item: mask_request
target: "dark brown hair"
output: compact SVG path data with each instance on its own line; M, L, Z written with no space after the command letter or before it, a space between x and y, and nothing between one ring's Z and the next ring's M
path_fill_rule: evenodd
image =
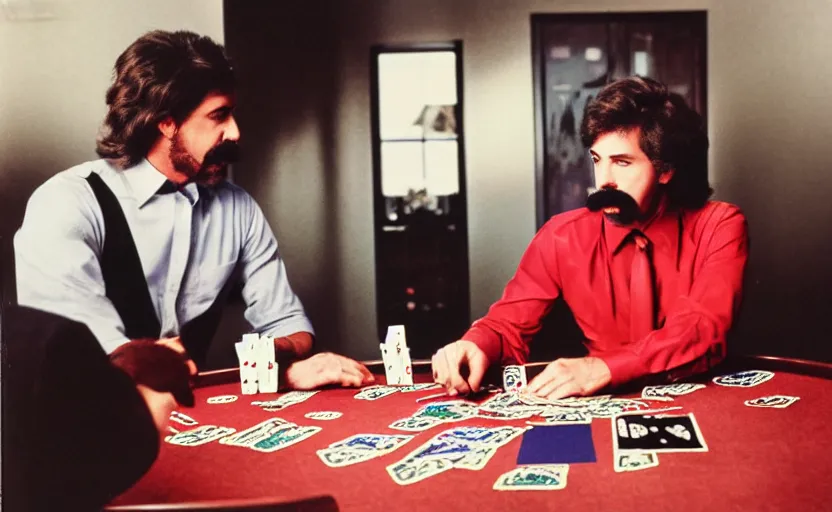
M665 187L671 205L678 208L696 209L702 207L712 193L707 174L707 153L709 144L702 117L685 103L684 99L678 94L669 92L666 86L650 78L635 76L618 80L606 86L587 107L581 126L581 140L588 149L603 133L640 129L640 147L651 161L658 172L674 169L674 174L671 180Z
M232 93L235 84L233 69L222 47L209 38L185 31L170 32L154 31L142 36L129 46L117 59L114 70L114 80L106 94L106 102L109 108L105 118L102 133L97 142L96 151L101 157L114 160L119 167L124 168L134 165L144 158L159 136L158 123L170 115L178 124L185 120L210 92Z

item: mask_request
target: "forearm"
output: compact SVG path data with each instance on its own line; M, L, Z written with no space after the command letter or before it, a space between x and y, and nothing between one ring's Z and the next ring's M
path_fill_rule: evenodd
M676 381L706 371L724 359L726 340L726 327L704 315L689 314L682 318L678 318L668 322L663 328L655 331L642 340L608 352L593 354L605 362L611 373L611 384L615 386L646 377L654 377L664 381Z
M297 332L287 336L275 338L275 348L279 358L284 358L287 360L295 360L305 358L311 351L313 343L313 338L310 332Z

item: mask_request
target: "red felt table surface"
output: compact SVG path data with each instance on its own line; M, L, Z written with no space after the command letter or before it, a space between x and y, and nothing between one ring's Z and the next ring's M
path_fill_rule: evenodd
M362 433L404 434L387 427L395 420L409 416L424 404L414 401L439 390L395 394L373 401L355 400L356 389L323 390L306 401L277 412L266 412L249 402L276 398L276 394L243 396L237 383L196 389L196 408L181 410L202 424L229 426L241 431L273 416L302 425L317 425L323 430L306 440L269 454L215 442L195 447L182 447L163 443L157 462L135 486L114 501L115 505L169 503L267 497L292 500L321 495L333 495L341 511L431 510L744 510L832 510L832 380L778 371L772 380L751 388L727 388L708 382L707 388L666 403L654 402L658 406L682 406L680 413L693 412L709 449L703 453L661 453L658 467L626 473L614 473L610 419L594 419L591 428L598 462L570 465L567 488L554 491L493 491L492 486L499 475L514 468L522 437L499 449L484 469L477 471L454 469L405 487L395 484L385 469L443 430L459 425L499 426L508 424L525 426L525 420L508 421L477 419L443 424L420 433L393 453L348 467L330 469L315 455L315 451L352 435ZM775 394L798 396L801 400L786 409L745 407L744 400ZM344 416L327 422L308 419L303 414L314 411L341 411ZM236 393L240 399L230 404L207 405L207 397ZM187 428L171 422L179 431Z

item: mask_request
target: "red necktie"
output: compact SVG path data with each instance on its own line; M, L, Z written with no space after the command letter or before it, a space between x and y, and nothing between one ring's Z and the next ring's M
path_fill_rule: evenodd
M630 341L637 341L642 339L655 329L655 316L654 285L651 264L651 243L639 230L634 230L632 234L636 247L632 263L630 283Z

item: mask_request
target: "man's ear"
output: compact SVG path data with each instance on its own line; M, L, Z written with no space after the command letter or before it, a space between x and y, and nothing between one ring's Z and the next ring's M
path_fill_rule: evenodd
M176 133L177 129L176 123L172 117L168 116L161 120L157 125L159 130L163 137L168 139L172 139Z
M659 183L664 185L668 184L671 180L674 174L674 169L668 169L664 171L663 171L659 174L658 181Z

